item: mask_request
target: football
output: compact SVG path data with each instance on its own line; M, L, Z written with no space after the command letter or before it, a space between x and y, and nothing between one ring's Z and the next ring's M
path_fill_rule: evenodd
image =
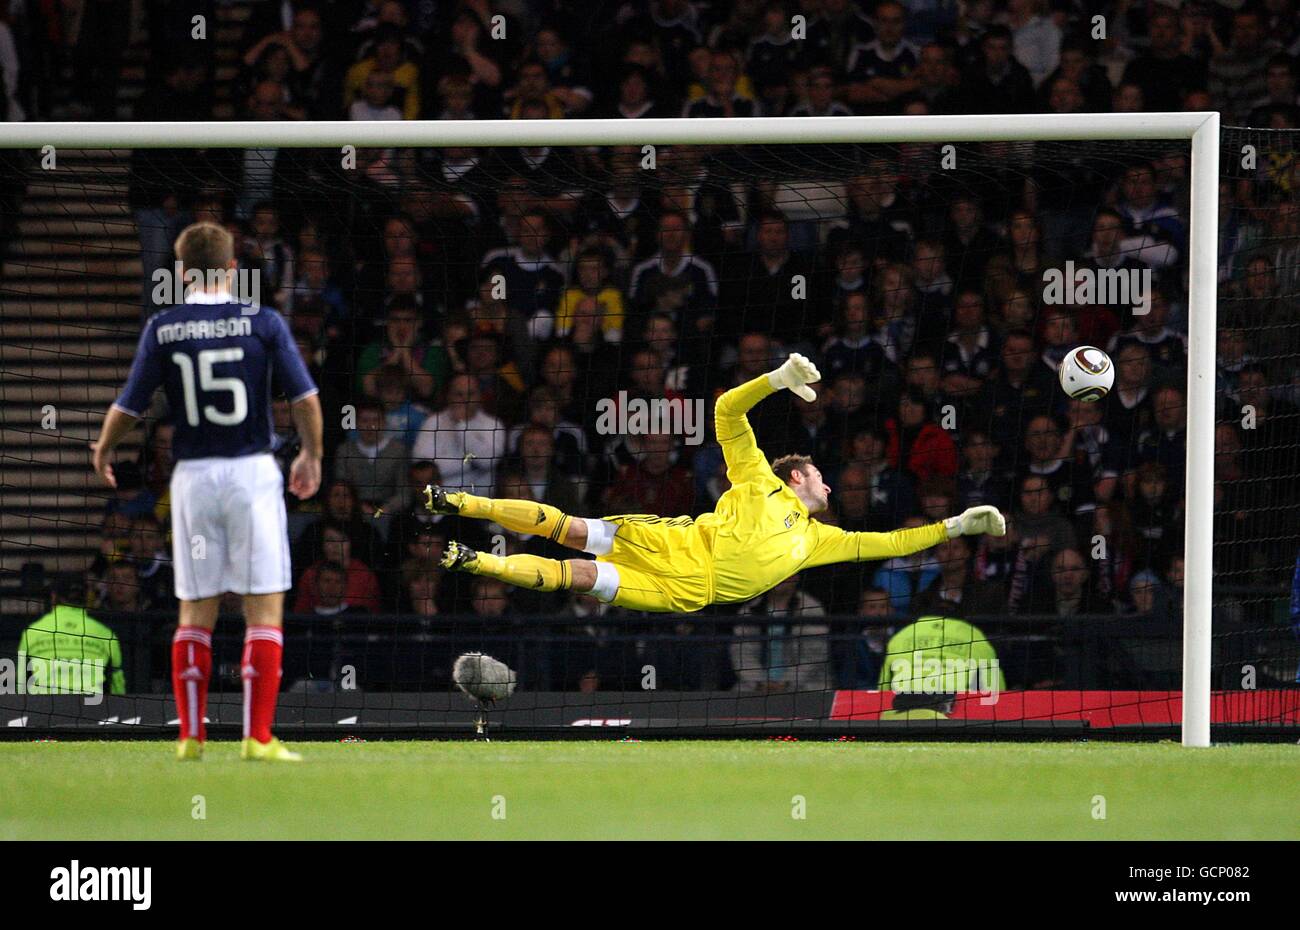
M1059 367L1058 374L1061 387L1069 397L1085 402L1095 402L1106 396L1113 385L1115 376L1113 362L1103 350L1090 346L1081 346L1069 351Z

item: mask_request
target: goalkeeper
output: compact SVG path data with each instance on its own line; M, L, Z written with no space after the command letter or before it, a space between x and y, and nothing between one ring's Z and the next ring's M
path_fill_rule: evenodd
M808 402L817 396L809 385L821 379L814 364L794 353L779 368L724 393L716 403L715 429L725 458L730 489L721 496L714 511L695 518L634 515L580 518L532 501L491 499L429 485L425 491L429 511L493 521L512 531L539 535L597 556L589 559L554 560L528 554L500 556L450 542L441 563L444 568L488 576L537 591L575 590L628 610L656 612L694 612L710 605L749 601L797 572L824 564L894 558L919 551L961 534L1005 534L1005 520L995 507L980 506L931 525L885 533L849 532L810 518L827 508L830 490L810 458L789 454L768 465L745 413L776 390L789 389Z

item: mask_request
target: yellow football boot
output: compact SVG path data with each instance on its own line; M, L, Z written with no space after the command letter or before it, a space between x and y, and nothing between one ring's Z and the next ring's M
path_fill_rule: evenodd
M290 750L277 738L273 737L268 743L261 743L252 738L246 738L241 741L240 754L241 759L247 761L302 762L302 756Z

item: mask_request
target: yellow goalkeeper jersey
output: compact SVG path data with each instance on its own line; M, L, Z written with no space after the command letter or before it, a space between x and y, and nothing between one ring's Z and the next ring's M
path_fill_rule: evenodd
M722 495L712 513L701 515L695 522L711 554L715 603L741 602L761 594L798 571L832 563L885 559L902 556L931 547L948 538L943 522L885 533L851 532L814 520L791 488L774 474L758 444L746 414L756 403L775 392L765 374L722 394L715 407L715 430L725 458L730 489Z
M715 603L741 603L759 595L800 570L832 563L884 559L910 554L935 545L948 537L943 522L885 533L848 532L810 518L808 510L789 486L775 475L760 448L745 413L773 391L765 375L724 393L716 404L715 429L726 460L730 489L721 496L713 512L695 518L628 515L605 517L619 526L612 551L598 559L616 564L620 570L620 589L613 603L633 610L691 612Z

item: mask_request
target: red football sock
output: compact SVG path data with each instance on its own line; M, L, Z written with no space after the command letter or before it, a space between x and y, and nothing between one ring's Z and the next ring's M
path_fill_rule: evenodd
M273 721L280 683L283 646L283 636L281 628L259 625L247 626L241 669L244 693L244 719L243 736L266 744L271 738L271 726Z
M180 721L180 739L195 738L203 742L206 738L206 730L204 721L212 660L211 631L198 626L180 626L174 635L172 647L172 684Z

